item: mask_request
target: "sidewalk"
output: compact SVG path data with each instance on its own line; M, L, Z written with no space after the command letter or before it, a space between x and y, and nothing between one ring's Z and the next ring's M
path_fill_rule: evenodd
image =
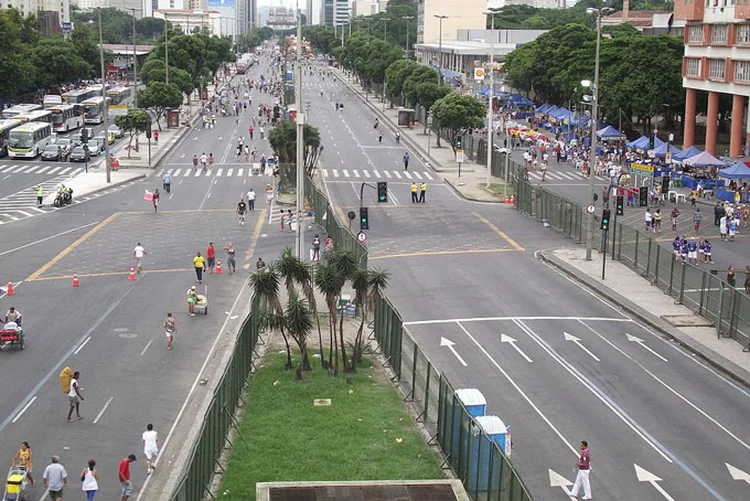
M122 171L110 171L111 183L106 183L106 172L101 162L100 166L95 166L89 165L88 172L84 172L66 181L65 186L73 189L73 196L74 200L80 200L82 197L123 185L124 184L145 177L150 174L151 169L129 169ZM43 205L48 206L52 205L57 195L56 191L46 195L43 200Z
M650 327L671 339L702 358L711 365L721 370L746 385L750 386L750 354L742 351L742 345L730 338L719 338L711 322L695 314L687 307L675 304L673 299L640 275L618 261L607 260L606 280L601 280L601 260L598 256L590 261L585 261L585 247L568 247L539 252L539 257L544 261L556 267L572 278L619 306L629 314L642 320ZM616 283L617 291L611 288Z

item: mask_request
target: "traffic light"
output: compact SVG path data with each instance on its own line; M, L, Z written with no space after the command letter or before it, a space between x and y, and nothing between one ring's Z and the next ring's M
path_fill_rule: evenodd
M369 225L368 208L366 207L361 207L360 210L360 229L363 230L369 230Z
M462 138L460 137L459 136L456 140L456 149L462 149Z
M639 189L639 206L643 207L647 207L648 205L648 187L646 186L641 186Z
M662 178L662 194L667 194L669 190L670 178L670 176L666 175L665 174Z
M649 138L649 149L651 150L655 149L655 137L654 135L650 135Z
M84 145L85 144L87 143L89 139L88 134L88 129L84 127L81 131L81 141Z
M600 225L600 229L606 231L608 230L611 214L611 210L607 209L604 209L602 215L601 223Z
M388 201L388 197L387 182L378 182L377 184L378 202L380 203L384 203Z
M624 215L624 196L620 195L619 194L616 198L616 215Z

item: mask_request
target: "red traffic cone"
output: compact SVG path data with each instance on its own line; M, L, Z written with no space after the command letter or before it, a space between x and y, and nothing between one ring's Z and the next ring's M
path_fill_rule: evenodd
M222 274L222 270L221 263L220 261L217 261L215 270L215 274Z
M510 197L510 203L513 205L515 205L515 199L513 194L511 194Z
M130 270L128 280L133 281L135 281L136 280L136 276L134 267L131 267Z
M505 204L510 204L510 196L506 195L505 200Z
M76 273L73 274L72 283L72 287L79 287L79 281L78 277Z
M14 295L15 293L13 288L13 284L10 280L8 283L6 295L9 296Z

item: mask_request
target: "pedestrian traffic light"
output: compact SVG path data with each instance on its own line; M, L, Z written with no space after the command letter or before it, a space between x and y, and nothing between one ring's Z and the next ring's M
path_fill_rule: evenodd
M662 178L662 194L668 194L670 181L670 176L666 175L665 174Z
M378 202L383 203L384 203L388 201L388 197L387 182L378 182L377 184Z
M462 149L462 138L460 137L459 136L456 140L456 149Z
M647 207L648 205L648 187L646 186L641 186L639 189L639 206L643 207Z
M368 208L366 207L360 207L360 229L363 230L369 230L369 225Z
M624 196L620 195L619 194L616 198L616 215L624 215Z
M601 230L606 231L608 231L611 214L611 210L607 209L603 209L602 217L600 227Z

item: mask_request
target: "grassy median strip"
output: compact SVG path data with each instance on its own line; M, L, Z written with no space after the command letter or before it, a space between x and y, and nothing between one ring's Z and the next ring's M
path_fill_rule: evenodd
M303 373L304 381L295 381L294 372L284 369L285 355L269 354L252 378L249 394L249 401L240 426L240 430L249 447L237 436L219 494L222 500L255 500L255 483L270 481L322 481L444 479L436 458L415 427L413 417L405 410L402 400L386 377L365 359L351 376L352 384L346 385L346 375L329 377L316 359L311 360L314 366L313 371ZM330 399L330 405L314 405L315 399Z

